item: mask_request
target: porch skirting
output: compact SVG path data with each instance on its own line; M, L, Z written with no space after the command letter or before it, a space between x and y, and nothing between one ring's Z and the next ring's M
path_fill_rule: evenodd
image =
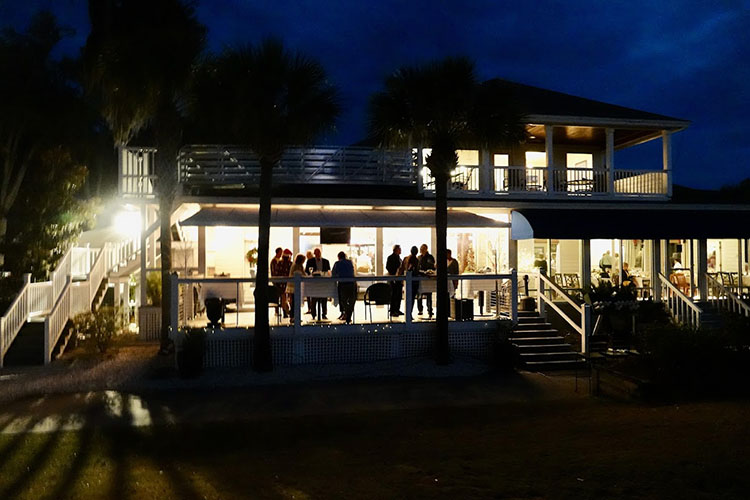
M155 306L142 306L138 308L138 336L139 340L156 341L160 340L161 324L161 307Z
M350 332L327 332L325 328L314 331L295 334L291 332L273 332L271 336L273 360L275 365L328 364L368 362L393 359L430 356L433 351L434 339L434 328L405 332L395 328L375 328L370 331ZM251 366L253 332L246 330L226 330L207 334L204 366L208 368ZM496 330L493 322L490 328L480 323L471 329L450 332L450 342L452 354L490 360L493 354L493 342Z

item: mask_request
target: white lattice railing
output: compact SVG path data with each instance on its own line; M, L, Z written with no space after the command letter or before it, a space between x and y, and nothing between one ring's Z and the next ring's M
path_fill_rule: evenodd
M588 340L591 335L592 328L591 319L591 306L588 304L578 304L570 298L564 290L551 280L544 274L540 272L538 275L537 298L537 309L541 315L544 315L545 307L549 306L559 314L575 331L581 335L581 353L588 353ZM554 292L556 296L561 298L576 310L581 315L577 321L566 314L552 299L545 294L545 289Z
M28 315L43 314L51 309L54 300L52 283L48 281L44 282L29 283L27 292L29 297L29 308Z
M701 323L702 310L687 296L682 292L661 273L657 273L661 289L661 297L662 303L666 306L668 311L675 321L693 328L699 328Z
M710 274L706 274L708 287L712 292L709 296L709 302L720 310L729 312L734 314L738 314L746 317L750 317L750 306L742 300L723 284Z

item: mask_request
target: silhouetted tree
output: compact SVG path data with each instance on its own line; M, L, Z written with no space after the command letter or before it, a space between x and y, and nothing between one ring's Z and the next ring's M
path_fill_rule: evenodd
M337 92L327 80L323 67L318 63L300 54L286 50L280 41L268 40L257 46L230 50L208 62L196 85L196 114L204 125L204 138L219 138L224 142L247 143L258 156L261 170L259 185L259 237L255 297L255 317L253 365L258 372L272 370L268 308L269 240L270 236L273 170L280 162L285 149L290 145L309 144L332 126L339 112Z
M177 187L176 160L182 141L183 126L189 103L189 84L195 65L204 46L206 29L196 19L192 2L176 0L92 0L88 3L92 29L83 51L84 84L88 94L94 101L111 130L115 146L127 146L135 134L149 127L158 151L154 160L157 178L155 186L159 199L162 282L166 284L171 270L171 217ZM169 348L170 286L162 286L162 352Z
M461 147L484 148L520 141L524 133L520 118L514 110L511 99L492 81L479 83L475 75L473 62L465 58L448 58L425 65L401 68L394 74L386 78L384 90L373 95L370 102L369 125L370 135L383 146L432 148L425 162L435 180L435 222L437 241L436 257L437 273L436 338L436 360L438 364L450 363L448 320L449 314L446 247L447 227L447 190L451 172L457 165L457 149Z

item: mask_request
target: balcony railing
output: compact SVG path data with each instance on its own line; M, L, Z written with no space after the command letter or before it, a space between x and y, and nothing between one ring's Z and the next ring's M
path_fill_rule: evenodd
M351 147L316 147L312 148L290 148L286 150L278 167L274 169L274 181L281 183L308 184L367 184L412 185L416 183L416 174L410 152ZM179 183L195 186L212 186L246 184L257 184L260 176L260 166L257 155L247 148L228 146L192 146L181 149L178 160Z
M667 198L670 194L670 172L662 170L615 170L611 172L605 169L548 167L459 165L451 172L448 195L455 198L468 197L512 197L517 198L547 196L561 198L599 197L608 198ZM398 151L356 147L313 147L309 148L289 148L284 154L278 167L274 169L274 182L278 184L323 184L399 186L411 186L428 195L434 191L434 180L427 168L416 164L414 157L408 150ZM178 180L183 186L200 188L213 187L245 187L259 184L260 166L257 156L249 148L238 146L194 145L181 149L178 158ZM120 195L127 197L153 197L155 178L153 164L155 150L142 148L123 148L120 157Z

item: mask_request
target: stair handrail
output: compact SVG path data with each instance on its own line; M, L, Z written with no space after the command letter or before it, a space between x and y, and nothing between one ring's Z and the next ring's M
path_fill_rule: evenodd
M68 276L65 284L58 298L44 322L44 363L49 364L52 360L52 352L67 322L71 316L71 296L70 292L72 283L72 278Z
M678 322L697 329L701 326L702 309L693 302L691 298L686 295L669 280L662 272L657 273L661 289L661 297L671 316Z
M750 317L750 306L743 301L722 283L710 274L706 273L706 279L710 289L718 290L719 294L713 296L709 294L708 301L720 310L724 309L731 313L735 313L746 317Z
M103 279L104 279L107 271L105 268L105 254L109 244L105 244L99 251L92 265L87 277L87 280L89 284L89 289L88 302L90 307L101 284Z
M581 335L581 353L588 353L589 344L588 339L591 334L591 305L585 303L580 305L570 298L564 290L551 280L541 271L538 275L537 298L537 308L540 315L544 315L545 306L548 305L558 313L575 331ZM551 297L545 296L545 285L549 286L549 289L555 292L578 311L580 315L580 324L571 318L560 308L555 304Z
M0 368L3 368L4 357L29 315L29 292L31 281L31 274L23 274L24 283L21 289L4 314L0 319Z

